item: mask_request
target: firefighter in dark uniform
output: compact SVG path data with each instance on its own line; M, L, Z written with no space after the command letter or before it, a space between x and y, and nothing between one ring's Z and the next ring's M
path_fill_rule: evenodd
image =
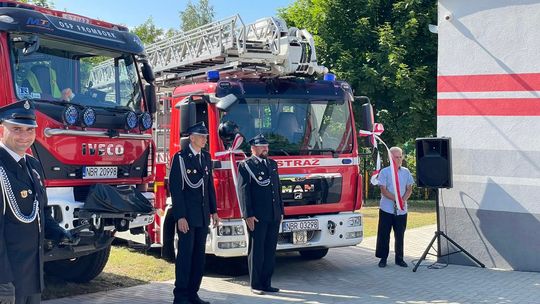
M172 202L172 212L177 225L177 229L179 236L178 249L175 272L176 276L174 292L174 303L210 303L200 299L197 293L201 284L204 270L205 256L205 248L209 223L211 219L214 226L218 224L215 192L212 174L212 163L210 154L202 149L207 144L208 130L202 122L188 128L190 142L189 146L176 154L173 159L169 177L169 184Z
M242 213L248 227L249 239L249 247L248 262L250 277L251 292L259 295L265 292L279 292L278 288L272 287L271 278L274 270L275 254L280 224L284 214L284 207L281 197L281 188L277 164L274 160L268 158L269 143L261 133L250 140L252 156L239 164L238 191Z
M33 105L29 100L9 105L0 109L0 132L1 136L0 151L0 303L32 304L41 302L41 293L44 287L43 276L43 246L44 238L59 241L64 238L69 237L69 233L59 226L51 216L51 210L47 206L47 198L43 179L44 175L40 163L26 152L34 142L36 135L36 123Z

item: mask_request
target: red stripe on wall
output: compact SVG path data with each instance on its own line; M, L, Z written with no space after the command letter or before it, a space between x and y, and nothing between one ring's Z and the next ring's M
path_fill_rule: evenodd
M437 104L437 115L440 116L540 116L540 98L501 98L499 99L438 99Z
M540 73L525 73L523 74L502 74L480 75L468 75L446 76L438 76L437 79L438 80L437 89L439 93L444 92L480 92L503 91L540 91Z

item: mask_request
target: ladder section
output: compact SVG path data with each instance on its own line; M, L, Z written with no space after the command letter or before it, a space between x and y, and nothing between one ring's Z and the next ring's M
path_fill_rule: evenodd
M196 77L203 77L208 70L219 70L224 73L236 74L243 72L257 72L261 74L279 76L291 74L304 74L308 75L327 72L326 68L317 65L313 38L307 31L294 28L289 29L283 20L271 17L261 19L251 24L245 25L240 17L236 15L174 36L147 46L146 50L148 59L153 68L158 84L165 86L178 84Z

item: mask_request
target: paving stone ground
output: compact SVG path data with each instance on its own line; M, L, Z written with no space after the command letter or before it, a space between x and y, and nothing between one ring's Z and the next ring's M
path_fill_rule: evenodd
M395 303L404 304L445 303L487 303L491 304L526 303L540 303L540 273L509 271L466 266L450 265L441 269L431 269L425 266L433 263L433 259L423 262L417 272L413 274L411 261L418 259L431 239L435 229L435 225L407 230L405 240L405 251L410 268L402 268L394 265L392 252L387 267L382 269L377 267L378 259L374 258L375 237L366 238L359 246L332 249L324 259L313 261L304 261L298 255L291 253L278 256L273 283L282 290L277 294L257 296L250 293L247 276L230 277L211 274L204 277L200 293L201 297L214 303L308 303L312 304L325 303ZM109 304L124 303L140 304L145 303L172 303L173 282L159 282L134 287L67 298L45 301L44 304L94 304L105 303Z

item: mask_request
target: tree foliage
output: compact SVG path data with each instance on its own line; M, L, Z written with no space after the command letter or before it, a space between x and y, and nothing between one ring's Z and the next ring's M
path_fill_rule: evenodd
M53 1L47 0L18 0L21 2L36 5L41 6L47 8L54 8L54 4Z
M180 12L180 18L181 22L180 29L183 31L188 31L211 22L214 20L215 14L214 9L212 5L210 5L209 0L199 0L198 4L194 4L189 0L187 6L185 10Z
M287 8L280 10L280 14L290 26L305 28L313 34L317 48L318 61L337 74L338 78L348 81L355 90L355 95L369 96L376 111L376 121L385 124L384 140L391 145L410 144L414 138L435 134L436 116L435 111L436 83L437 37L428 31L428 24L436 22L436 1L424 0L297 0ZM355 104L355 116L358 127L360 124L360 104Z
M145 22L131 29L131 32L137 35L141 40L144 44L148 44L153 43L161 39L165 31L161 28L158 28L154 23L152 17L149 17Z

